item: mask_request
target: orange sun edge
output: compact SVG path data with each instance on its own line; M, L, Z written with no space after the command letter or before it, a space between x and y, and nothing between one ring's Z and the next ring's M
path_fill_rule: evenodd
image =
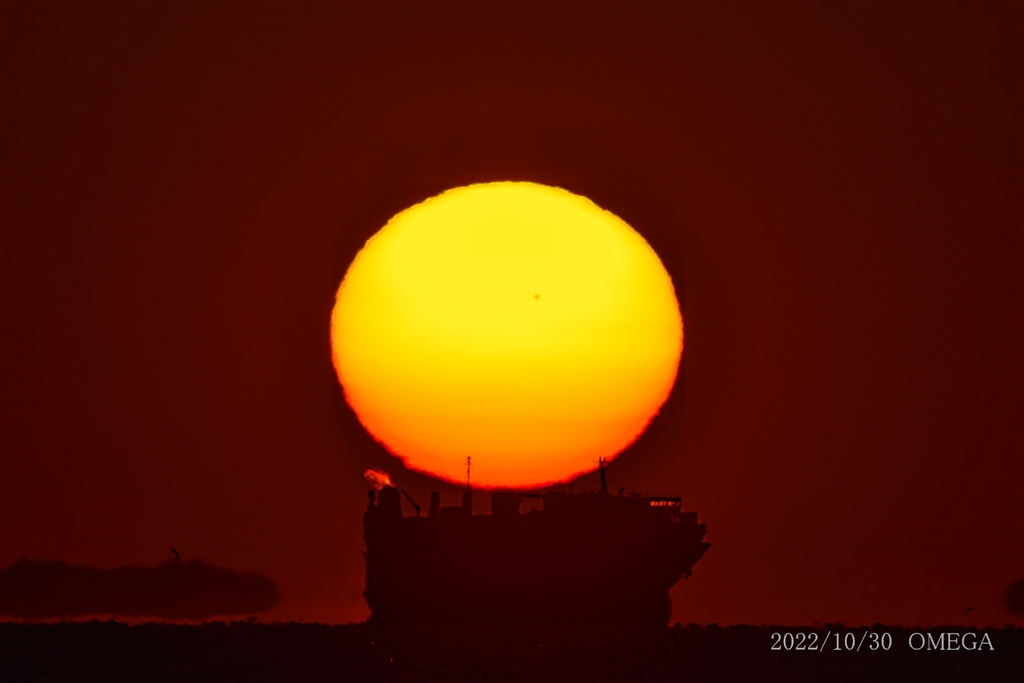
M388 454L400 460L405 469L446 483L462 486L467 482L411 465L408 457L397 452L364 425L358 413L352 405L343 384L339 382L348 408L375 442L381 446ZM577 471L563 478L551 480L529 485L511 486L493 485L476 485L472 488L485 491L532 491L570 483L582 476L597 471L597 466ZM670 389L662 403L645 425L631 440L616 452L605 458L606 464L614 461L637 442L642 435L648 430L651 424L661 413L661 409L674 390L679 374L677 369ZM332 349L332 360L336 362L335 355Z
M531 491L569 483L584 475L597 471L599 467L595 467L579 470L563 478L526 485L513 486L491 485L472 485L475 489L487 491ZM406 469L444 482L461 486L465 485L465 481L443 475L411 465L408 458L394 451L384 442L374 436L374 440L378 443L391 455L399 459ZM660 413L659 409L651 418L642 430L628 443L612 455L605 457L606 464L615 461L645 433L651 422Z
M597 470L596 465L594 468L581 470L561 479L557 479L533 484L513 486L472 484L473 489L485 491L532 491L570 483L580 476L591 473ZM411 466L406 458L388 449L389 453L400 459L406 469L451 484L463 486L467 482L442 475L423 469ZM621 452L606 459L609 462L615 460Z

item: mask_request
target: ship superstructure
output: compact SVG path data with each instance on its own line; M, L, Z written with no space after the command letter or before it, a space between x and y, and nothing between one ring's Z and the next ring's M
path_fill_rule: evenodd
M601 492L584 493L492 491L490 515L472 514L473 491L467 484L460 506L441 507L440 494L434 491L425 516L409 495L389 485L371 493L364 519L366 550L366 598L374 621L389 623L481 623L534 622L665 626L670 616L669 590L681 578L689 576L693 566L709 548L696 513L682 511L679 497L608 493L601 462ZM406 516L401 508L404 493L414 508L416 516ZM543 505L524 514L519 512L528 498Z

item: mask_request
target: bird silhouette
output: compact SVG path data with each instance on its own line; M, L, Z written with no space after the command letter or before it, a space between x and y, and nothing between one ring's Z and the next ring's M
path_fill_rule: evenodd
M174 554L176 559L180 560L180 556L178 551L175 548L171 547L170 549Z
M962 611L965 613L971 611L973 611L977 608L973 607L969 607Z

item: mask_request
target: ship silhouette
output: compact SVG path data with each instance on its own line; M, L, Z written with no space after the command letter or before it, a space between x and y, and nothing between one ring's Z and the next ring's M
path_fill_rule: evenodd
M557 490L541 493L493 490L490 515L473 514L473 490L468 481L459 506L442 507L439 492L433 492L426 516L406 492L388 484L370 493L364 520L366 571L365 597L374 623L394 625L503 625L525 623L591 626L665 627L671 615L670 590L706 552L705 525L698 523L696 513L682 511L680 498L672 496L608 493L604 460L600 460L601 492L573 493ZM542 504L542 509L519 512L527 498ZM402 509L403 494L413 506L416 515L407 517Z

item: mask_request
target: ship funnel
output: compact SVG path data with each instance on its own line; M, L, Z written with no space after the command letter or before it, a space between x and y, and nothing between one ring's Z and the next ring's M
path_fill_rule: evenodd
M386 518L394 518L399 519L403 517L401 506L401 495L398 489L390 486L381 488L378 495L377 511L380 516Z

